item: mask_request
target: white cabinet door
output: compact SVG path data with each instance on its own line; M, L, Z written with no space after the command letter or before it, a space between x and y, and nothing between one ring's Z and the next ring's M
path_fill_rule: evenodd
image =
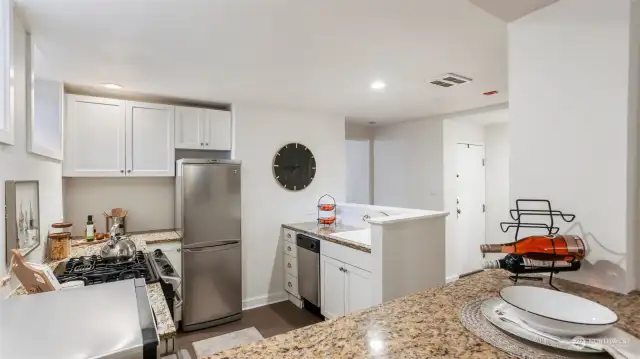
M180 149L203 149L205 141L204 127L205 123L205 109L192 107L183 107L177 106L175 109L175 148Z
M349 314L355 312L371 307L373 304L371 273L347 264L345 265L346 281L345 303L346 302L345 314Z
M64 125L65 133L64 142L63 176L78 177L119 177L125 175L125 101L121 100L75 95L66 95L66 121Z
M205 137L204 135L205 148L211 150L224 150L226 151L231 150L231 112L220 110L206 109L205 112Z
M174 120L174 106L158 104L126 101L126 128L127 176L175 176Z
M345 315L345 276L344 269L345 265L341 262L329 257L321 256L321 314L326 318L331 319Z

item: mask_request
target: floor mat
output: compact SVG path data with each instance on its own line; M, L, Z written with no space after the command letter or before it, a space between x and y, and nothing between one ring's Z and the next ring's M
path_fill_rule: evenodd
M180 355L172 354L165 356L161 357L161 359L191 359L191 357L187 350L183 349L182 348L179 352Z
M218 336L192 343L197 358L200 358L212 355L220 352L226 350L245 345L264 339L255 327L251 327L249 328Z

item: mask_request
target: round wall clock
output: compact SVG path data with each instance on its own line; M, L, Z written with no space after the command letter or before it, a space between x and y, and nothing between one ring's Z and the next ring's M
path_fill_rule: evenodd
M315 176L316 170L316 162L313 154L310 149L303 145L298 143L289 143L281 148L274 156L273 165L273 173L276 180L282 187L288 190L295 191L302 190L310 185Z

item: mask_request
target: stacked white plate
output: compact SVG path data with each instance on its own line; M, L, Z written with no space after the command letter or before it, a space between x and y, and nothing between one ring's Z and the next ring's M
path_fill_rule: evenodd
M561 349L592 353L605 351L602 347L589 345L585 345L585 336L595 336L611 328L618 320L617 315L609 309L595 302L573 295L543 288L526 286L511 286L500 290L500 298L494 298L482 303L482 314L493 324L499 328L511 334L537 343Z

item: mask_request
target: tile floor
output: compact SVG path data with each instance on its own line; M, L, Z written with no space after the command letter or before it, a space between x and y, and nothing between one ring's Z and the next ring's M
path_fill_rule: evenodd
M193 359L197 359L191 343L209 338L252 327L256 328L264 338L267 338L322 321L321 318L305 310L298 308L289 301L286 301L245 311L241 320L215 327L187 333L179 332L175 341L175 345L176 349L186 349Z

